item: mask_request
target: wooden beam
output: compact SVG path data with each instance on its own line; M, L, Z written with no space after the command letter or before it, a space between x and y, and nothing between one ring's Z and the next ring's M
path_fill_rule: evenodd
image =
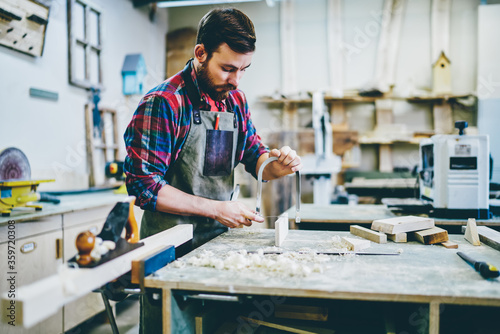
M387 236L386 234L374 231L358 225L351 225L350 228L350 233L357 236L373 241L377 243L387 243Z
M142 240L145 245L94 268L75 268L63 266L58 274L18 288L15 300L17 316L16 324L28 328L56 313L62 306L116 279L131 270L131 264L134 259L142 257L153 249L161 245L171 245L178 246L192 239L193 235L193 226L189 224L179 225ZM2 308L4 311L12 299L7 297L7 292L2 295Z
M397 243L402 243L407 242L407 233L403 232L395 234L387 234L387 238Z
M329 70L330 92L333 97L343 97L343 61L344 59L342 45L342 17L341 0L328 0L327 5L327 36L328 58Z
M448 241L442 242L441 245L442 245L446 248L451 249L456 249L458 248L458 244L449 240Z
M489 246L500 251L500 232L486 226L477 226L477 232L479 236L480 240L480 241Z
M370 247L370 241L365 239L359 239L346 237L342 237L342 241L347 244L349 250L354 251L359 251Z
M414 232L416 239L422 243L427 245L432 244L448 241L448 234L447 230L438 227L434 227L432 228L416 232Z
M399 217L390 218L375 220L372 222L371 229L374 230L390 234L395 234L403 232L410 232L422 230L434 227L434 220L430 218L421 217L413 216L403 216Z
M294 4L292 0L285 0L280 2L280 30L281 52L281 58L282 92L285 96L296 93L298 90L297 86L296 61L295 35L294 24Z

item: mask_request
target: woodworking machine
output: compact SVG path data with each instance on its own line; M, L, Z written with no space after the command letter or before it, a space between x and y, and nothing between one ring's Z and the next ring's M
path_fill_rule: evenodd
M36 190L40 183L56 181L52 179L40 180L31 180L31 170L29 162L25 154L21 150L11 147L0 152L0 213L4 216L9 216L12 210L16 207L31 207L37 210L42 210L42 205L31 203L37 201L46 201L56 203L60 203L56 197L44 194L37 193Z
M420 197L423 202L432 205L432 216L443 218L467 218L486 219L490 218L489 207L489 137L485 135L465 135L464 130L467 126L467 122L457 121L454 126L459 129L459 135L435 135L420 142L419 180L420 192Z

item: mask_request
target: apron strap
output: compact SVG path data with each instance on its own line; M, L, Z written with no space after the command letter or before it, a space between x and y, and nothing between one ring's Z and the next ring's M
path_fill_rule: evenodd
M181 75L185 83L185 86L187 91L188 97L193 107L193 120L195 124L201 124L201 116L199 111L200 105L203 100L202 100L198 90L196 88L192 79L191 74L191 64L194 58L191 58L188 62L186 67L183 70Z

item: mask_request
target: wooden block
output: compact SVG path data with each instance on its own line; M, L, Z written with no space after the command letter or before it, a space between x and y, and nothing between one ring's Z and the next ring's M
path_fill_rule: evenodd
M387 243L387 235L383 233L377 232L363 227L358 225L351 225L350 228L350 233L375 242L378 243Z
M435 244L450 240L448 238L448 231L438 227L434 227L432 228L416 232L414 232L414 234L417 240L427 245L430 244Z
M131 274L131 282L134 284L139 284L142 286L144 283L144 278L159 269L163 267L169 263L175 260L175 248L172 244L167 246L161 246L148 253L141 257L132 261Z
M468 221L465 234L465 239L475 246L479 246L481 245L479 237L477 230L476 221L474 218L469 218Z
M434 227L434 219L414 216L401 216L403 217L398 217L374 220L371 226L371 229L389 234L395 234L403 232L409 232L422 230L427 229Z
M358 239L346 237L342 237L342 241L346 243L350 251L359 251L370 247L370 241L365 239Z
M458 248L458 244L453 242L449 240L448 241L442 242L441 245L442 245L446 248L451 249L456 249Z
M313 306L297 305L287 305L277 304L275 308L275 317L280 318L285 318L301 320L322 321L328 321L328 308L324 307Z
M500 251L500 232L497 231L491 228L484 226L478 226L477 229L478 234L480 239L480 241L493 248Z
M281 215L275 223L275 246L277 247L281 247L288 233L289 228L288 223L289 225L288 218L288 213L285 213Z
M403 232L395 234L387 234L387 238L397 243L402 243L407 242L407 233Z

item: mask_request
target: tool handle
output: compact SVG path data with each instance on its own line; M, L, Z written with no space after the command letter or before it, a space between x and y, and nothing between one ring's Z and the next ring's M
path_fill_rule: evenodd
M500 274L496 267L485 262L476 262L474 266L477 272L478 271L481 275L481 276L488 279L489 278L495 278L500 276Z
M44 202L49 202L55 204L60 204L60 199L56 196L45 193L40 193L40 197L39 201Z

